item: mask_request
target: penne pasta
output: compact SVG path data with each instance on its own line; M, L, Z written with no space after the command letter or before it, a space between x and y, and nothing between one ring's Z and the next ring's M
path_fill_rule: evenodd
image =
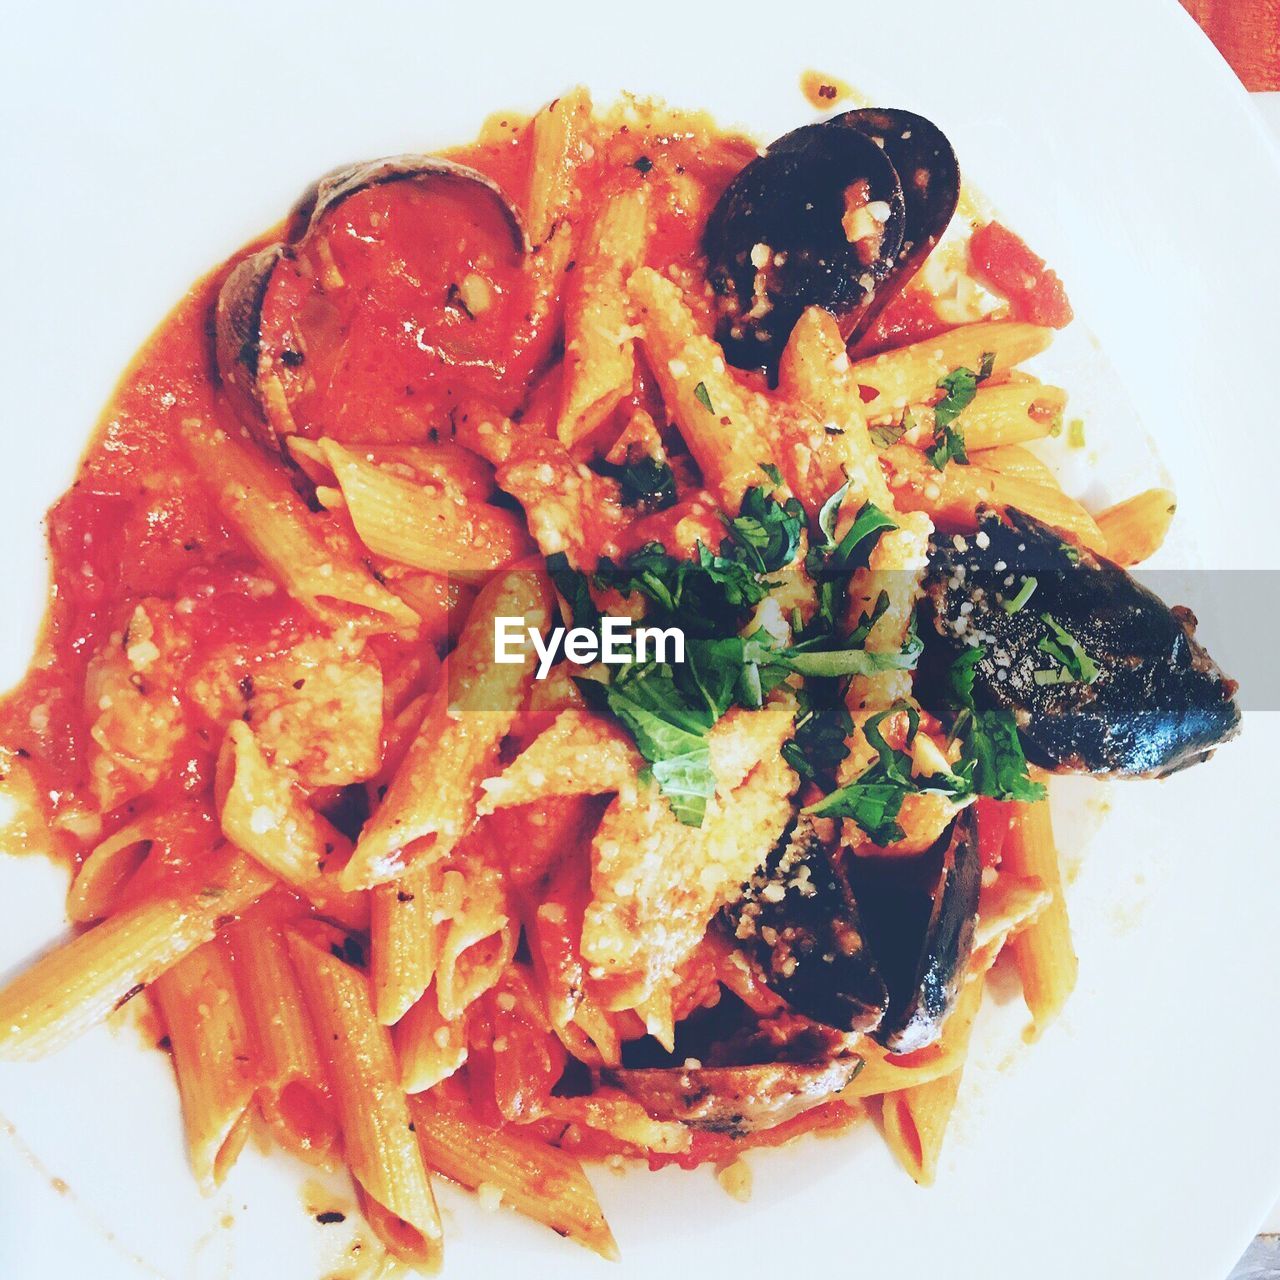
M527 322L530 334L556 333L556 320L566 271L574 253L577 189L576 174L590 147L591 103L586 89L578 87L558 98L537 114L533 122L530 190L525 207L528 233L533 250L526 264L531 286L531 299ZM547 344L544 336L539 346Z
M55 1051L102 1020L196 948L212 939L221 921L231 919L277 883L269 873L234 850L226 849L211 860L198 877L162 896L140 901L47 953L0 990L0 1060L30 1060Z
M371 921L371 972L375 1008L379 1021L386 1025L396 1024L422 997L434 975L439 950L438 891L441 875L440 864L431 864L410 872L395 882L378 886L372 891Z
M804 433L791 432L781 463L790 485L813 517L832 493L848 480L847 509L852 514L866 501L873 501L883 510L891 510L892 503L876 453L868 433L859 388L852 378L846 348L833 315L819 307L808 308L794 327L779 365L779 389L783 394L805 405L815 418Z
M368 924L368 902L339 888L338 870L350 853L352 843L310 807L286 771L272 768L247 723L232 721L219 756L216 788L223 834L233 844L259 861L267 870L311 899L319 909L350 927L361 928Z
M181 440L228 521L254 552L274 572L292 596L324 622L351 622L373 631L401 630L415 626L419 620L411 608L379 583L346 548L330 545L309 511L278 468L272 468L254 449L220 428L194 418L183 421Z
M283 1148L305 1160L330 1168L336 1163L339 1147L337 1117L316 1042L314 1031L281 930L273 923L251 920L234 925L228 936L234 973L252 1049L258 1107L270 1133Z
M979 386L972 400L960 413L957 423L970 452L1012 445L1018 445L1049 436L1066 407L1067 395L1061 389L1032 381L1024 383ZM932 408L912 405L912 414L921 428L921 439L931 439L934 431Z
M406 1094L417 1094L426 1092L450 1077L465 1064L468 1054L467 1029L466 1021L460 1018L448 1019L442 1015L434 991L429 988L396 1025L392 1036L401 1068L401 1082Z
M1062 877L1048 800L1019 807L1004 848L1002 873L1040 882L1053 896L1034 923L1011 942L1010 948L1022 981L1024 996L1038 1034L1058 1015L1075 986L1078 964L1071 938Z
M761 466L776 463L763 411L729 374L720 346L698 329L692 312L673 282L645 266L630 276L628 287L647 356L669 408L707 484L727 511L737 513L745 490L762 483Z
M642 264L648 233L648 187L638 184L622 191L605 203L588 232L575 269L574 286L566 305L564 375L560 415L556 430L561 443L570 448L601 425L625 395L631 391L635 367L634 342L630 332L625 289L626 279Z
M1016 509L1029 514L1097 552L1106 552L1106 539L1088 511L1057 487L991 471L976 465L964 465L951 462L940 472L915 449L897 444L883 455L891 471L890 482L898 509L908 511L924 511L943 530L969 531L976 527L978 512L983 507Z
M1171 490L1156 488L1147 490L1110 507L1098 514L1097 521L1106 543L1108 557L1123 566L1131 566L1149 559L1163 544L1176 510L1176 498Z
M340 881L349 892L399 878L414 864L438 860L456 845L474 823L481 779L490 774L499 744L516 716L523 692L531 683L536 656L529 646L518 662L497 663L494 651L495 620L500 617L516 618L542 631L548 626L551 596L545 577L537 570L514 568L493 579L481 592L458 645L446 664L447 673L432 699L423 723L379 809L364 829Z
M626 735L607 719L572 706L561 713L500 775L481 780L483 794L476 811L483 816L500 808L524 804L550 795L567 796L600 794L633 785L643 761Z
M412 444L362 444L359 449L359 458L402 478L458 492L471 501L483 502L492 497L495 487L492 465L471 450L448 441ZM314 484L329 485L337 483L337 476L329 461L322 440L292 435L287 442L290 455Z
M510 1128L498 1129L484 1126L437 1091L412 1097L410 1106L425 1162L438 1173L473 1190L493 1188L510 1207L609 1260L617 1260L617 1248L594 1193L577 1159L543 1141Z
M340 1120L346 1162L356 1183L365 1217L391 1253L409 1265L435 1271L442 1261L442 1230L439 1215L415 1136L388 1030L374 1018L366 976L312 941L294 934L289 941L295 969L325 1057L328 1077Z
M970 453L970 463L984 470L994 472L1003 478L1021 480L1053 488L1060 487L1050 467L1033 453L1019 445L1003 445Z
M188 804L151 811L127 823L95 845L83 862L72 883L67 900L67 917L76 924L85 924L99 920L115 912L132 888L143 865L149 861L156 845L164 851L193 847L204 853L214 836L214 825L202 808Z
M502 488L522 504L533 538L544 556L565 552L574 566L590 564L595 558L591 548L610 536L623 522L617 484L576 463L561 444L535 436L521 440L498 469L498 481Z
M912 404L934 400L939 380L960 367L978 372L985 354L994 356L993 372L1002 373L1045 350L1053 337L1050 329L1014 321L984 321L957 327L921 341L852 363L850 373L853 382L872 393L864 402L864 412L869 423L897 418Z
M329 438L314 442L341 488L342 499L361 541L374 555L413 568L457 577L465 583L480 583L489 572L516 561L530 549L522 520L511 512L480 503L469 502L461 489L421 483L392 473Z
M250 1108L254 1096L256 1069L227 946L221 939L213 939L164 972L150 988L166 1028L178 1082L190 1161L200 1189L208 1194L220 1186L241 1152L249 1132Z
M885 1138L892 1152L915 1181L922 1185L933 1185L942 1145L957 1098L963 1072L963 1065L974 1020L982 999L984 979L979 975L965 985L947 1021L943 1034L949 1050L960 1062L946 1074L885 1095L883 1100L882 1121Z

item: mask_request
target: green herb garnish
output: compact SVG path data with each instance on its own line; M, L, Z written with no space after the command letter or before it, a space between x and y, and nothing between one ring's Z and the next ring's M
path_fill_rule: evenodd
M705 409L708 413L715 413L705 382L699 382L694 389L694 396Z
M1040 680L1040 672L1036 672L1036 683L1064 683L1068 681L1091 685L1100 675L1098 667L1076 639L1049 614L1045 613L1040 615L1043 622L1049 627L1051 634L1042 638L1037 645L1038 650L1047 654L1059 664L1059 669L1067 673L1066 679Z
M873 443L880 449L886 449L896 444L907 432L915 427L915 420L909 408L906 409L900 422L896 424L884 424L869 428L869 435Z
M902 839L904 834L897 820L906 796L928 791L958 796L968 795L969 780L952 772L919 778L912 776L912 759L908 752L891 748L878 729L884 719L900 711L906 711L909 723L904 745L910 747L919 729L919 713L908 704L902 703L867 719L862 728L868 744L877 752L877 759L853 782L836 790L803 811L816 816L846 818L857 824L876 845L885 846Z
M821 577L826 609L787 643L762 630L741 634L751 612L777 584L767 576L794 564L805 534L804 512L795 498L779 502L763 487L748 488L737 516L725 519L726 536L717 551L699 544L692 559L676 558L655 541L618 563L603 559L590 577L572 569L563 554L548 558L548 568L577 625L597 627L600 619L590 587L642 598L646 623L679 626L685 633L685 663L637 663L610 667L599 677L578 681L591 705L612 714L628 730L677 818L689 825L700 825L715 784L706 738L711 728L732 705L758 708L776 687L798 675L808 680L794 738L783 754L810 776L833 774L843 756L848 716L840 700L841 684L851 676L914 667L922 645L913 630L901 652L869 652L863 647L869 630L889 602L884 595L851 636L841 637L836 621L842 592L835 579L865 564L878 534L894 523L870 503L862 506L849 529L837 540L836 525L847 485L823 505L809 565Z
M1018 612L1028 603L1038 586L1038 579L1033 576L1025 576L1017 593L1013 597L1003 600L1002 606L1006 613L1013 614Z
M961 740L961 761L955 772L967 779L973 794L1004 800L1034 801L1044 797L1044 786L1031 780L1012 712L1002 708L978 708L974 691L976 669L983 657L983 649L972 646L959 655L948 672L946 700L957 714L951 733L952 740Z
M934 447L928 454L935 469L943 470L949 461L967 465L968 459L963 433L955 424L956 420L973 399L979 384L989 376L994 367L994 353L983 353L978 373L961 366L945 376L936 385L945 392L943 397L934 408Z

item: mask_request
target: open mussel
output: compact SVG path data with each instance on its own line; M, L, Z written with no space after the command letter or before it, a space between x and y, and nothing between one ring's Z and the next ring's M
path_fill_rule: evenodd
M284 435L322 431L356 439L399 438L434 412L433 378L446 369L453 378L474 376L480 391L502 376L492 356L514 308L522 305L518 283L527 241L519 213L496 184L473 168L433 156L407 155L353 165L326 176L307 191L291 213L283 239L246 258L227 276L214 307L215 355L219 376L238 415L262 445L278 450Z
M848 861L850 881L864 921L866 937L889 993L888 1011L872 1037L893 1053L909 1053L936 1041L959 992L970 959L981 884L981 868L973 806L962 809L936 845L924 854L909 856L852 856Z
M801 817L745 888L741 899L726 909L729 925L739 944L760 964L770 988L783 997L792 1008L815 1020L843 1031L870 1031L879 1025L889 1004L889 994L863 939L858 910L843 869L809 819Z
M768 986L800 1014L841 1031L862 1031L895 1053L906 1053L936 1041L958 992L970 954L981 878L972 807L962 810L933 848L921 855L836 855L809 826L798 826L777 848L727 913L739 945L757 963Z
M921 632L926 644L919 679L922 699L943 712L948 700L949 673L957 659L970 664L975 705L1011 711L1027 758L1047 770L1113 776L1159 777L1203 760L1239 729L1240 712L1233 697L1236 689L1194 637L1195 619L1187 610L1170 607L1115 563L1065 541L1048 526L1016 510L983 513L976 535L936 535L932 541Z
M913 113L888 109L851 111L782 136L729 183L709 217L702 242L719 313L718 336L730 360L739 367L773 369L797 318L810 305L822 306L836 316L846 340L855 337L914 274L950 222L959 196L959 170L953 150L937 127Z

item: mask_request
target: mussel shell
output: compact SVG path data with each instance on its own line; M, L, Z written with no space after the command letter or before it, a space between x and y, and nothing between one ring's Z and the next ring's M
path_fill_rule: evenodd
M299 243L304 236L314 229L345 200L371 187L401 181L467 184L489 199L501 214L509 229L513 251L520 256L530 248L521 215L498 184L476 169L440 157L411 153L352 164L335 170L316 181L300 198L291 212L286 228L286 242Z
M1115 563L1067 543L1047 525L1012 509L1002 518L994 511L982 515L979 536L935 535L931 545L922 636L926 642L919 678L922 699L940 711L945 698L945 669L967 648L978 642L984 653L975 668L974 695L979 705L1006 708L1014 714L1026 757L1046 770L1112 776L1161 776L1200 761L1237 732L1241 716L1234 699L1235 687L1194 637L1195 618L1186 610L1172 609ZM1072 635L1099 670L1094 682L1036 683L1035 671L1053 671L1056 663L1038 647L1050 633L1045 614ZM1036 579L1036 588L1023 607L1012 613L1004 608L1029 576Z
M217 373L240 420L263 447L283 452L282 436L289 428L275 407L284 396L279 387L269 386L274 375L262 360L262 310L275 272L309 236L318 232L325 220L344 201L370 187L395 182L435 182L469 186L499 211L510 237L512 251L517 258L528 251L528 242L521 216L496 183L475 169L439 157L409 154L354 164L330 173L311 186L296 203L286 223L285 239L244 258L229 274L221 287L214 309L214 351Z
M230 273L219 292L214 310L214 343L216 367L223 387L238 417L262 443L279 448L279 443L265 416L259 382L259 365L261 345L261 311L272 274L285 250L282 244L273 244L242 260Z
M963 981L971 952L981 883L981 865L972 806L962 810L933 849L919 856L855 856L849 859L849 878L865 924L867 939L889 991L889 1008L872 1037L893 1053L909 1053L937 1041Z
M721 305L717 335L730 362L745 368L773 368L797 320L808 305L824 306L850 330L893 268L903 240L905 209L900 180L885 151L860 130L829 122L805 126L783 136L735 176L712 209L703 236L709 279ZM846 191L858 181L866 181L868 201L882 203L889 210L875 258L866 262L845 233ZM753 251L764 258L761 267L752 262Z
M890 299L911 279L940 239L954 215L959 199L961 179L958 161L949 140L935 124L920 115L902 109L870 108L848 111L831 121L862 131L883 149L897 172L904 197L905 219L902 245L890 280L882 285L845 334L848 341L856 338Z
M765 983L797 1011L814 1020L843 1031L870 1031L879 1025L889 1004L888 992L864 940L858 910L843 870L807 818L800 818L779 843L745 889L741 899L725 910L729 925L740 946L760 965Z

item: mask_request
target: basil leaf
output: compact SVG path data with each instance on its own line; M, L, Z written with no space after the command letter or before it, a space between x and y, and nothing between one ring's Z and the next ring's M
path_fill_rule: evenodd
M570 611L572 624L595 630L600 625L601 615L590 594L587 576L571 567L564 552L558 552L547 558L546 566L553 583L567 604Z

